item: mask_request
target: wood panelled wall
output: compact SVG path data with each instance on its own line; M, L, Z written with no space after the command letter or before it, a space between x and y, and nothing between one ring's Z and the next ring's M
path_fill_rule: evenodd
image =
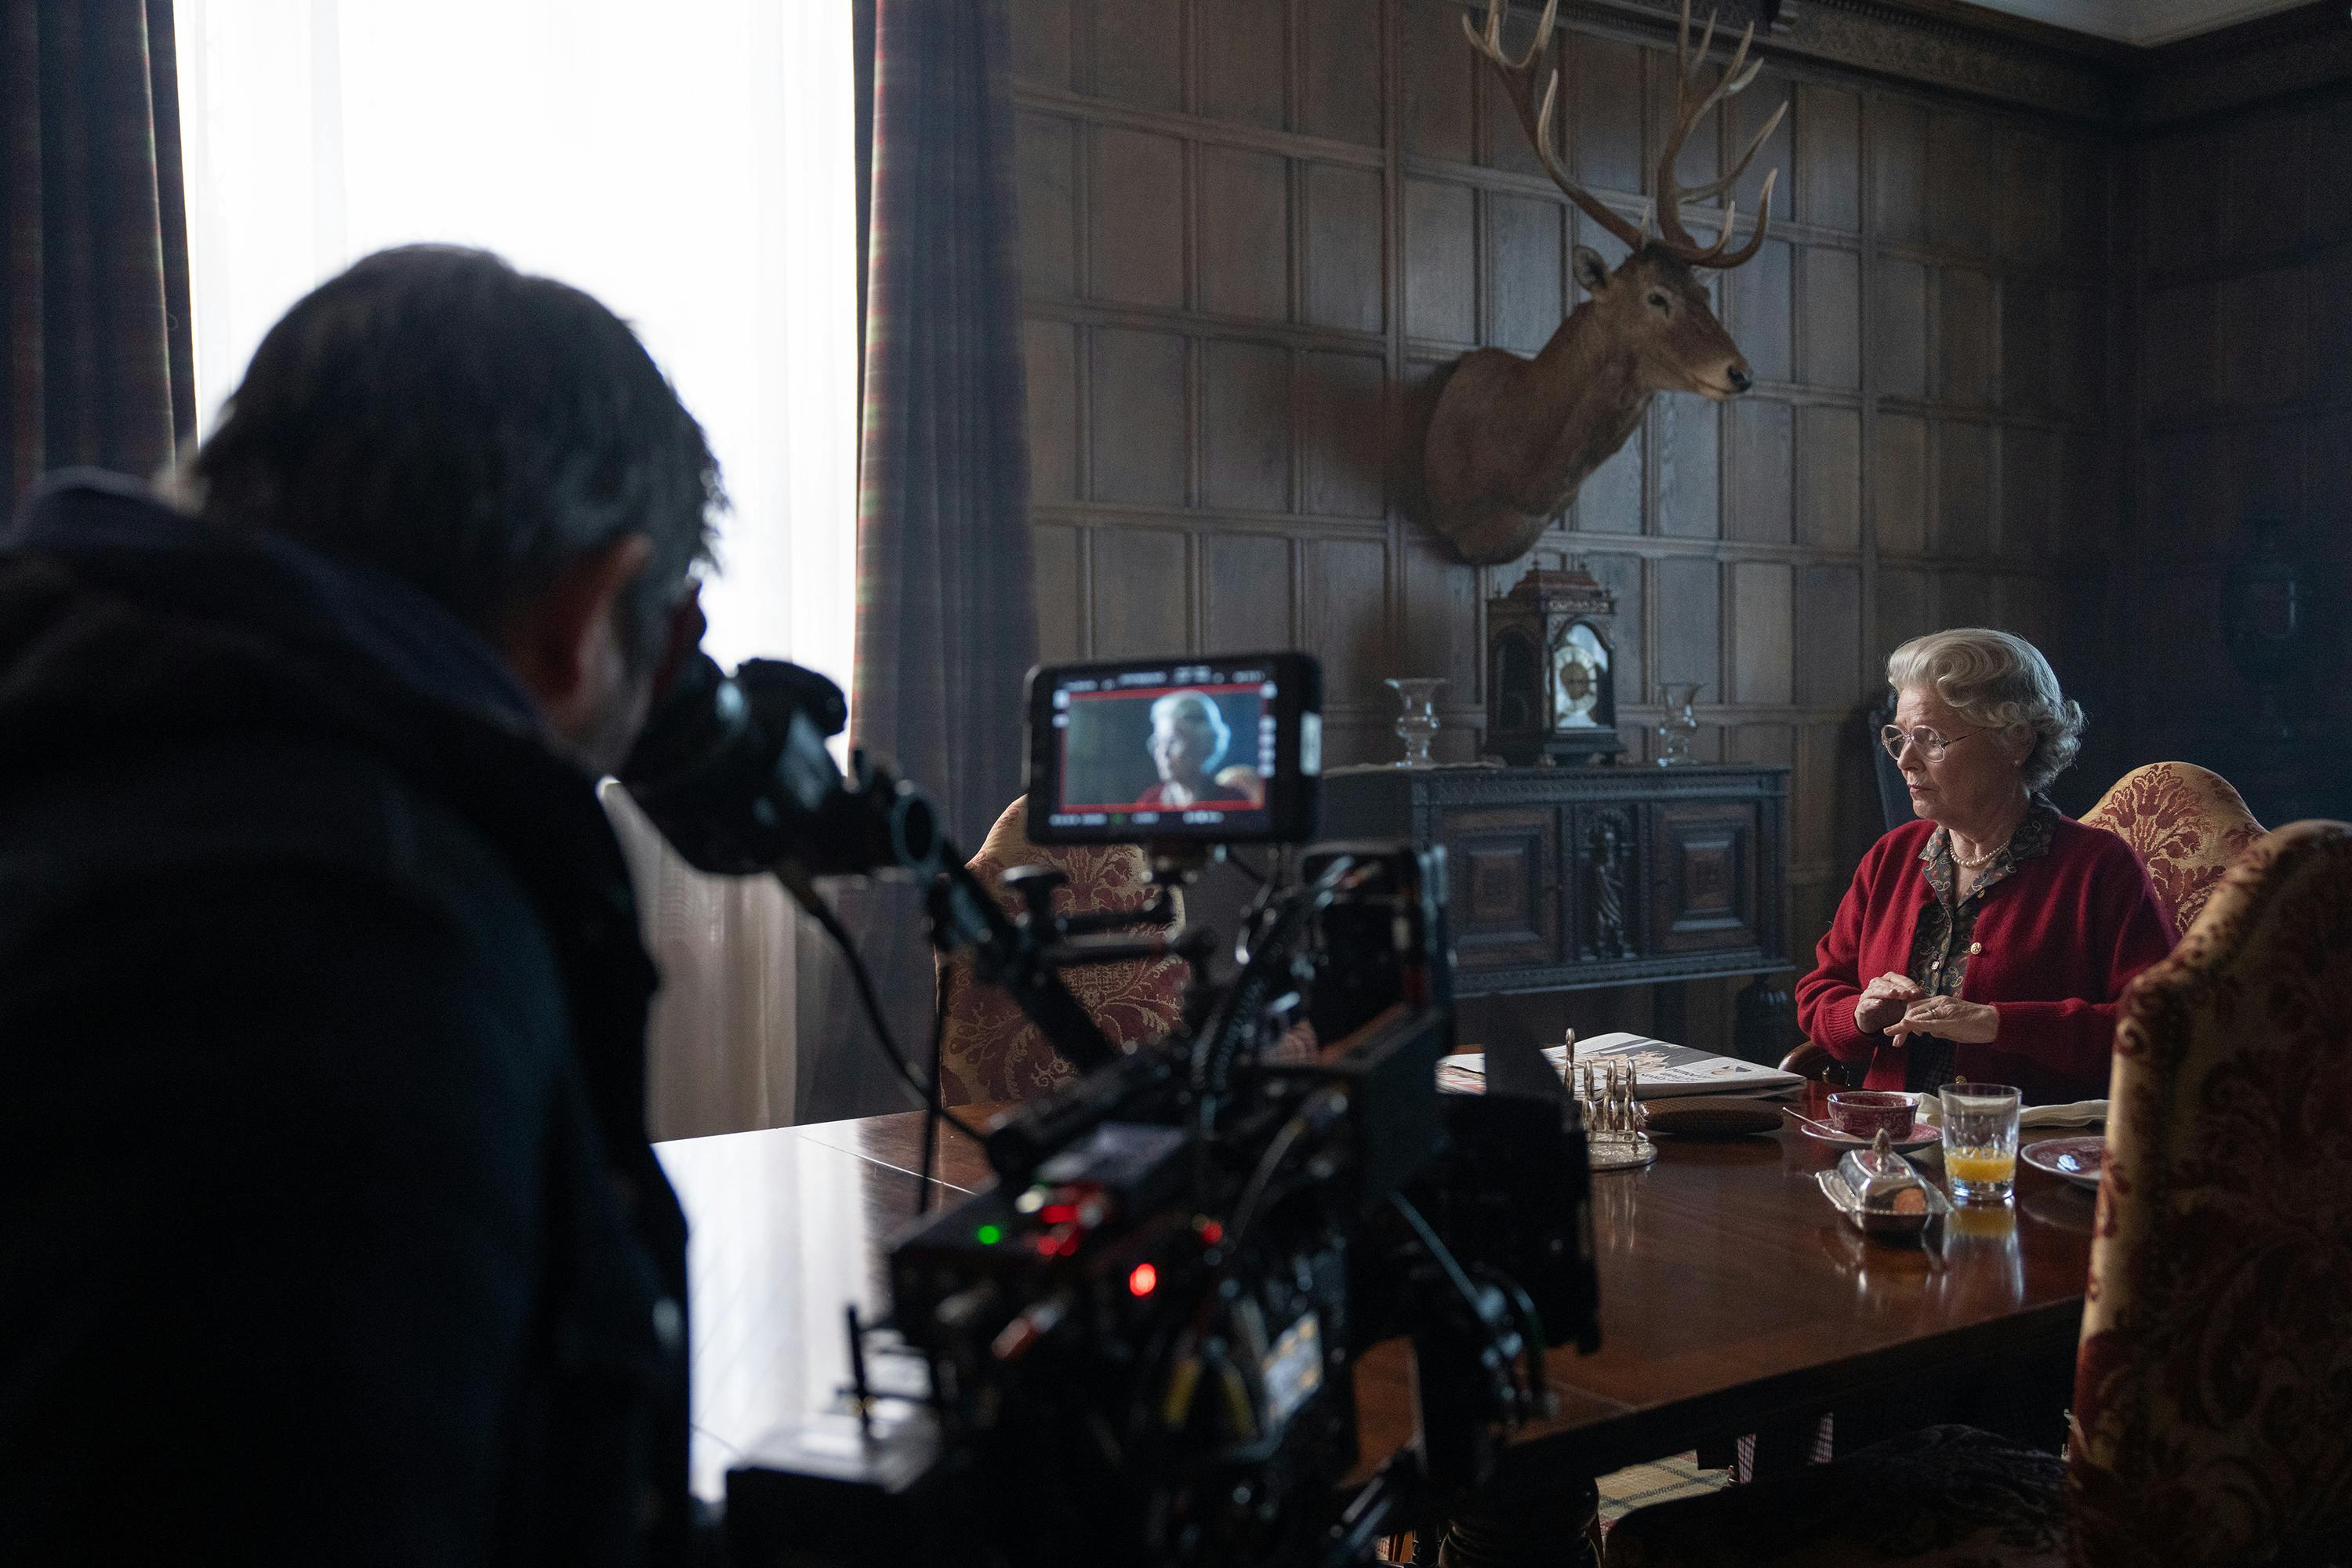
M1046 658L1298 645L1325 660L1332 763L1394 755L1386 675L1444 676L1445 754L1467 758L1481 712L1482 604L1519 573L1459 564L1418 519L1417 450L1430 397L1448 364L1479 343L1532 352L1572 305L1571 246L1620 251L1542 176L1507 104L1464 40L1453 0L1013 0L1041 641ZM1792 764L1792 951L1808 953L1879 823L1862 716L1894 643L1943 624L2003 625L2036 640L2097 707L2108 689L2091 636L2118 510L2110 348L2115 145L2097 130L1779 59L1685 157L1691 184L1785 97L1792 109L1742 195L1778 162L1773 237L1755 262L1717 281L1718 310L1753 363L1758 389L1731 405L1662 396L1625 449L1596 474L1530 561L1581 556L1618 595L1621 718L1641 760L1659 682L1701 682L1702 756ZM1575 21L1559 35L1571 166L1614 206L1638 216L1673 97L1672 36L1638 19Z
M2238 782L2266 823L2307 814L2352 815L2352 768L2340 738L2352 711L2344 683L2321 672L2344 668L2343 597L2352 559L2352 89L2342 88L2150 136L2134 148L2134 268L2137 292L2136 498L2122 627L2146 652L2134 665L2135 725L2147 754L2198 760ZM2265 515L2287 522L2286 540L2318 567L2314 584L2335 601L2321 613L2332 637L2297 705L2313 731L2310 775L2301 788L2279 789L2242 772L2245 720L2255 700L2223 652L2221 584L2228 565L2244 551L2246 520Z

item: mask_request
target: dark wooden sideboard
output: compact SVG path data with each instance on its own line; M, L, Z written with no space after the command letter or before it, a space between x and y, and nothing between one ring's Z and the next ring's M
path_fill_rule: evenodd
M1403 838L1444 848L1458 995L1468 997L1647 984L1662 984L1661 1033L1681 1016L1679 983L1700 978L1770 974L1789 969L1783 926L1788 768L1764 765L1684 767L1339 769L1324 780L1322 838ZM1758 1005L1777 1006L1777 987L1764 987Z

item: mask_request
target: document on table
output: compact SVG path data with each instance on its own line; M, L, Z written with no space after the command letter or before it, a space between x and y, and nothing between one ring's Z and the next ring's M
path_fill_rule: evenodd
M1644 1100L1701 1094L1776 1096L1801 1090L1805 1080L1799 1075L1770 1067L1626 1032L1613 1032L1578 1041L1575 1050L1577 1061L1629 1060L1637 1067L1639 1097ZM1439 1068L1439 1087L1475 1091L1484 1089L1484 1054L1475 1052L1446 1058ZM1557 1070L1566 1073L1567 1046L1549 1047L1543 1054Z

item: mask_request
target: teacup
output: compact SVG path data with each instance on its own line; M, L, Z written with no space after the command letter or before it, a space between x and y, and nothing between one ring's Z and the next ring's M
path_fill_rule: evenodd
M1917 1096L1906 1092L1854 1090L1833 1093L1828 1097L1828 1118L1839 1130L1857 1138L1869 1139L1883 1130L1894 1140L1910 1136L1916 1118Z

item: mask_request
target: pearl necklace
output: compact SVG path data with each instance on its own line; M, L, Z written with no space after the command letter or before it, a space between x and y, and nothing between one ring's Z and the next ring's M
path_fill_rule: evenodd
M1987 865L2009 846L2011 839L2005 838L2000 844L1975 858L1963 857L1951 843L1948 829L1948 849L1956 864L1964 869L1973 871ZM2014 837L2014 828L2011 837Z

